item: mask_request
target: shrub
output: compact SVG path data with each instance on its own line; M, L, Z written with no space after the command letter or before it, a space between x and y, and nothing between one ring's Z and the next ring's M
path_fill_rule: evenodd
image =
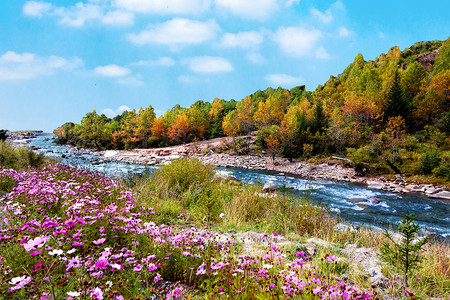
M166 191L172 195L179 196L188 191L191 186L196 185L202 185L211 181L214 177L214 167L211 165L205 164L197 159L178 159L171 162L170 164L162 166L153 174L154 182L161 186L155 189L162 191Z
M431 174L434 168L438 167L441 160L441 156L439 152L437 151L432 151L434 152L427 151L423 157L422 158L420 163L419 172L423 174Z

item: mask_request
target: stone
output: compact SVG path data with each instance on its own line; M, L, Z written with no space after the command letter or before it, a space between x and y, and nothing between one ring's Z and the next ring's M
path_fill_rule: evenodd
M379 190L383 189L384 185L384 184L374 181L369 181L367 182L368 186L367 188L370 189L375 189Z
M434 194L443 191L441 190L443 189L430 187L426 189L425 192L428 195Z
M353 198L346 200L351 203L367 202L367 200L363 198Z
M442 191L437 193L431 194L428 196L431 198L435 198L447 200L450 200L450 192L448 191Z
M372 197L368 199L369 203L373 205L376 205L380 203L381 201L380 199L375 197Z
M275 184L271 182L266 182L263 187L263 191L273 191L277 189L277 188L276 184Z

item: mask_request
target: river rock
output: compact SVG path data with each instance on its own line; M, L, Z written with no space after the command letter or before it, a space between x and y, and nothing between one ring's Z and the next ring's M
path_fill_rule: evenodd
M263 191L273 191L277 189L276 183L275 185L273 182L268 182L266 183L265 183L263 187Z
M450 192L448 191L442 191L434 194L430 194L429 197L434 198L449 200L450 200Z
M430 187L426 189L425 192L429 197L431 195L442 191L442 189L438 188Z
M415 185L408 185L404 188L407 190L413 192L421 192L422 190L423 189L419 186Z
M367 181L368 187L366 188L371 189L375 189L379 190L383 189L384 185L384 184L374 181L369 181L368 183Z
M363 198L354 198L346 200L351 203L354 203L367 202L367 200Z
M376 205L380 203L381 201L380 199L375 197L372 197L368 199L369 203L373 205Z
M365 276L367 276L370 282L377 285L381 287L385 287L388 283L388 279L382 274L381 267L381 263L377 256L377 250L374 248L370 248L364 247L358 248L356 244L347 244L342 251L342 253L346 259L350 261L356 270L360 269L357 267L361 266Z

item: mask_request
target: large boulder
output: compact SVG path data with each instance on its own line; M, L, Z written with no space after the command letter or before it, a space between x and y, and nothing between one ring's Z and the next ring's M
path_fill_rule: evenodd
M273 191L277 189L277 187L275 183L271 182L266 182L268 183L265 183L263 187L263 191Z
M384 186L385 185L379 182L373 181L369 181L368 183L367 181L368 187L366 188L371 189L375 189L379 190L383 189Z
M450 200L450 192L448 191L443 191L433 194L428 195L429 197L434 198L449 200Z

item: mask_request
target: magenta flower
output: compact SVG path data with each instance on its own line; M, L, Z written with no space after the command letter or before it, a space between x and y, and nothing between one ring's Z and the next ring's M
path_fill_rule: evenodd
M93 241L92 242L97 245L104 243L106 239L104 238L100 238L100 239Z
M338 259L338 257L330 255L327 257L327 260L334 261Z
M316 287L316 288L312 290L313 294L315 295L322 291L322 288L319 286Z
M103 300L103 293L101 289L97 287L91 292L90 297L91 295L91 299L92 298L100 300ZM94 298L95 297L97 298Z
M161 276L159 273L157 273L154 279L155 284L156 283L160 281L162 277Z
M150 263L147 267L149 271L153 271L157 269L158 268L154 263Z

